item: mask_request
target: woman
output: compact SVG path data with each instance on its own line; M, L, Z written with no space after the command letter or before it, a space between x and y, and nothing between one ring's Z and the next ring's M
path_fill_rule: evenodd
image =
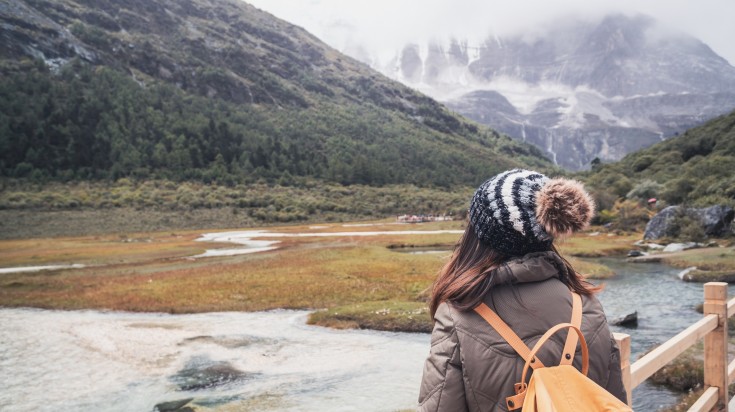
M550 179L538 172L516 169L496 175L479 187L470 204L469 223L450 260L441 270L434 284L430 301L430 311L435 323L432 335L430 354L425 365L419 400L421 411L507 411L506 398L514 394L514 384L519 382L525 362L497 332L473 309L484 302L531 348L546 331L559 323L570 322L572 311L572 291L582 296L582 314L581 329L589 348L590 356L588 377L625 403L626 396L621 377L618 349L609 330L602 307L594 295L600 289L586 282L556 250L552 240L587 227L594 213L594 203L579 182L563 179ZM560 332L544 345L537 358L545 365L559 364L567 333ZM578 349L572 363L579 369L581 355Z

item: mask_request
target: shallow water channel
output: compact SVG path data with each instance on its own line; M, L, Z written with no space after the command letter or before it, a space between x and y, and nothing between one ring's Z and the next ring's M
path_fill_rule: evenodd
M89 311L66 312L29 309L0 309L1 336L0 341L0 410L8 411L150 411L161 402L192 398L195 404L217 410L246 411L289 410L308 411L393 410L412 407L416 401L423 359L428 351L429 335L364 331L341 331L305 325L307 311L276 311L256 313L215 313L187 315L141 314Z
M689 283L681 281L678 275L682 270L659 264L629 263L622 259L604 258L596 261L612 268L616 272L616 277L597 283L605 283L605 288L599 296L609 320L635 311L639 312L637 328L612 327L613 331L631 334L631 363L637 359L653 346L664 342L677 334L703 316L695 310L697 305L703 302L703 285L699 283ZM634 411L655 411L661 407L673 404L679 395L645 382L633 390ZM728 296L732 297L735 290L731 285Z
M161 402L192 398L192 403L212 410L343 411L357 410L392 411L415 407L423 363L429 347L429 335L364 331L341 331L306 325L307 311L275 311L255 313L213 313L189 315L146 314L90 311L60 311L0 308L0 408L4 411L150 411ZM633 360L654 344L665 341L701 317L693 308L703 300L702 284L683 283L677 276L680 270L657 264L631 264L619 259L600 259L618 273L615 278L608 280L600 298L610 319L638 310L639 322L636 329L614 328L632 335ZM633 391L635 411L654 411L675 401L677 395L645 383Z

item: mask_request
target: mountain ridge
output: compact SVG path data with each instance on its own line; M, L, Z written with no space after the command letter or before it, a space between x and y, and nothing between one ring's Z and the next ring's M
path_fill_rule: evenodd
M608 164L596 163L591 170L578 175L592 188L599 193L607 193L608 200L602 202L601 208L610 208L615 197L638 200L644 203L650 198L657 198L667 205L676 205L683 204L698 207L705 207L719 204L735 207L735 176L731 173L735 168L735 110L671 138L636 152L628 154L620 161Z
M311 34L243 2L227 0L158 0L154 1L30 0L0 4L2 46L0 50L1 92L4 104L0 105L0 171L6 176L68 179L87 178L154 177L224 181L287 180L297 175L347 184L410 183L424 185L478 184L478 180L508 167L550 167L537 149L511 141L494 131L457 116L432 99L391 80L319 41Z

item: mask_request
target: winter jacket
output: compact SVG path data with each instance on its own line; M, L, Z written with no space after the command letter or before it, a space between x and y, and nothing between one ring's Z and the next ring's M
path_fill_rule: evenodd
M419 411L507 411L505 398L514 394L513 385L521 380L524 361L488 323L474 311L460 312L449 302L440 305L436 313L429 357L426 361L420 390ZM483 302L496 312L525 343L530 349L546 331L556 324L571 321L572 301L569 289L561 280L566 272L558 256L552 252L531 253L521 258L510 261L492 272L492 287ZM622 383L618 348L613 339L600 303L594 296L582 296L583 312L581 328L589 348L590 357L588 377L625 402L626 394ZM559 364L567 332L561 331L545 344L537 356L545 366ZM574 362L575 367L581 368L581 351L578 345Z

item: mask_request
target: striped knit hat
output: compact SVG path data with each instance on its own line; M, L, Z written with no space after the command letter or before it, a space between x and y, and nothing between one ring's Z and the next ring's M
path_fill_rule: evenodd
M494 176L479 187L472 199L470 206L470 223L479 239L484 243L498 251L511 256L520 256L532 252L549 250L554 238L583 229L588 225L594 213L594 202L579 182L565 179L551 179L537 172L520 169L514 169Z

